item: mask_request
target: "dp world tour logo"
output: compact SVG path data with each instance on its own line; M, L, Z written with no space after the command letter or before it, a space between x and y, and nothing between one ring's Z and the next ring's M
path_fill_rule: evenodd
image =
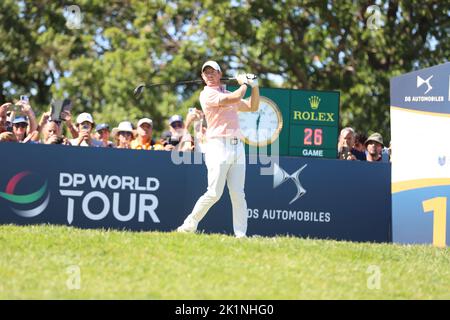
M31 173L32 172L24 171L15 175L8 181L5 192L0 192L0 197L6 199L12 204L11 209L20 216L28 218L34 217L42 213L48 206L50 198L50 192L47 192L47 180L31 192L27 194L17 194L16 190L19 184L21 188L26 190L29 188L27 183L30 178L24 179L29 176L36 176Z

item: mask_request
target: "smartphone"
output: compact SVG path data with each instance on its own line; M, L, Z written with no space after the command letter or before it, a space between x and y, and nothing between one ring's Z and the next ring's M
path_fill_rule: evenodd
M29 99L27 95L21 95L20 98L21 101L29 102Z
M189 112L189 114L194 113L196 112L196 108L189 108L188 114Z
M72 108L72 103L70 99L64 99L62 103L62 107L61 112L70 112ZM65 121L66 119L60 115L60 120Z
M340 155L340 159L346 160L348 157L349 156L351 155L351 151L349 147L342 147Z
M51 105L51 110L50 121L61 121L60 117L62 109L63 101L59 100L53 100L52 98Z
M64 99L62 106L62 111L71 111L72 107L72 101L69 99Z

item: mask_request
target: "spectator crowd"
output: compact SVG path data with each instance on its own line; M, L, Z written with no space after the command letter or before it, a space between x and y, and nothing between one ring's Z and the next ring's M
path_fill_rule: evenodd
M168 121L168 130L164 131L159 139L155 139L153 133L153 120L147 117L140 119L135 126L129 121L121 121L117 127L111 129L107 123L96 124L92 115L85 112L78 115L73 123L70 110L62 110L59 117L52 119L52 111L42 113L39 123L31 106L27 100L20 100L14 103L8 102L0 105L0 142L38 143L45 144L61 144L66 145L143 150L188 151L193 151L195 147L194 139L189 133L190 126L199 121L204 122L204 113L197 109L190 110L184 122L182 115L172 115ZM346 127L341 130L338 143L338 158L344 160L352 160L374 162L390 162L391 147L386 147L383 141L383 137L378 133L373 133L368 137L360 133L356 133L352 127ZM64 125L70 137L63 136ZM202 127L201 132L195 132L201 137L206 129Z
M168 122L168 128L158 140L153 137L153 121L149 118L142 118L135 125L129 121L121 121L117 127L111 129L108 123L96 123L92 115L86 112L79 114L73 123L71 110L62 110L56 119L52 119L52 111L44 112L38 122L31 106L27 100L20 100L14 103L10 102L5 103L0 106L0 142L11 142L45 144L57 144L90 147L99 147L144 150L187 151L194 151L194 139L189 133L189 126L197 121L203 121L204 115L200 110L196 109L190 111L186 117L186 122L181 115L173 115ZM68 136L63 136L65 126Z
M356 133L354 129L350 127L346 127L341 130L338 143L338 158L344 160L353 160L373 162L390 162L391 152L391 146L387 147L384 144L382 134L375 132L368 137L360 133Z

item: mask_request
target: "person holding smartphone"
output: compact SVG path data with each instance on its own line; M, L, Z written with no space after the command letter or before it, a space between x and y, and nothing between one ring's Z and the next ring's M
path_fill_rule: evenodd
M366 161L366 156L364 152L358 151L355 147L355 132L353 128L349 127L346 127L341 130L339 138L338 147L338 158L342 160L355 160Z
M64 99L61 112L60 115L60 120L64 122L65 122L66 126L70 132L73 138L78 138L78 132L77 128L72 122L72 116L71 111L72 107L72 103L70 99Z
M7 115L9 107L13 103L8 102L1 105L0 106L0 133L7 131L8 131L8 127L7 122L8 115Z
M92 115L88 113L81 113L77 118L76 123L77 121L78 137L70 140L71 145L76 146L82 146L101 147L102 143L100 141L96 140L91 137L91 133L94 128L95 124Z
M164 133L167 138L166 139L164 145L164 150L169 151L179 151L184 152L193 150L193 142L192 137L189 133L181 115L174 115L169 118L169 130Z
M52 110L48 111L43 113L39 122L38 129L38 131L42 133L42 131L47 123L52 122L56 123L60 128L61 129L62 129L62 125L65 121L66 126L70 133L73 139L78 138L78 130L77 125L73 124L71 120L72 120L71 110L62 110L59 118L55 119L52 118Z
M13 132L16 137L18 142L24 142L28 141L27 136L35 133L37 129L37 123L35 115L30 104L27 96L22 95L19 100L14 105L9 103L8 107L13 111L11 116L13 127Z

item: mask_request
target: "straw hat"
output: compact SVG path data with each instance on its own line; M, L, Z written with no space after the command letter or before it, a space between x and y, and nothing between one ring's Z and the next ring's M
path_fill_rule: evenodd
M128 121L123 121L119 123L118 127L112 129L112 135L115 139L119 132L129 132L131 133L133 138L135 137L135 133L133 129L132 123Z

